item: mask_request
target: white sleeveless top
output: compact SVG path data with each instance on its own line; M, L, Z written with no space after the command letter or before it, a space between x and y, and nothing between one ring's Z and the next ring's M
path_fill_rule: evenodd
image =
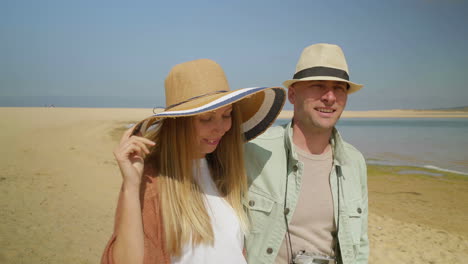
M220 195L212 180L206 159L200 159L200 173L198 181L204 192L205 200L205 206L210 217L214 234L214 245L203 244L193 247L191 243L186 244L183 248L181 258L172 257L170 261L174 264L202 263L211 264L209 263L237 264L245 264L246 261L243 255L244 240L244 236L237 216L232 208Z

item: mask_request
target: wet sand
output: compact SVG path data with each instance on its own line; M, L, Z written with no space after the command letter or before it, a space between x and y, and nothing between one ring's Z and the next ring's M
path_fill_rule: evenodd
M371 245L371 252L370 263L465 263L468 256L468 204L468 177L447 173L436 172L441 176L430 176L425 174L435 172L427 169L369 165L368 170L369 210L369 237ZM413 174L399 174L399 171L408 171L413 170Z
M97 109L63 108L0 108L0 122L2 130L0 141L2 158L0 164L0 263L98 263L103 249L112 231L114 211L121 180L112 152L124 127L151 114L152 109ZM451 175L443 176L399 175L397 168L380 167L369 167L369 201L370 206L369 231L371 246L370 263L463 263L468 257L468 180Z

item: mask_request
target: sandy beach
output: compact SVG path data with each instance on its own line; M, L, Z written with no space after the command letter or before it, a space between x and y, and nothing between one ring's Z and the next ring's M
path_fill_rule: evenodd
M85 264L98 263L103 249L112 232L114 212L121 179L112 151L125 126L150 115L152 109L96 109L74 108L0 108L0 122L2 130L0 138L2 158L0 162L0 263L72 263ZM420 174L402 175L397 172L405 168L378 166L369 166L369 235L371 246L370 263L465 263L468 256L468 177L447 174L436 177ZM392 110L391 111L345 112L343 117L453 117L468 118L468 112L426 111ZM284 111L280 118L290 118L291 112Z

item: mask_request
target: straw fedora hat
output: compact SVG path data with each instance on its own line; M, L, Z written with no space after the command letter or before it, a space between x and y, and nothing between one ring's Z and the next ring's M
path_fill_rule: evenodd
M304 49L300 57L296 67L296 71L292 79L283 82L283 84L287 89L293 84L301 81L322 80L341 81L349 84L348 94L355 92L362 88L363 85L354 83L349 80L349 73L347 63L342 49L338 45L320 43L309 46Z
M251 140L263 132L274 122L281 110L284 104L286 96L285 90L280 87L261 87L245 88L231 91L223 70L216 62L208 59L201 59L182 63L173 67L169 73L165 81L166 108L162 111L141 121L134 126L133 134L140 132L144 135L157 122L165 118L173 118L196 115L212 111L227 105L234 103L239 103L242 117L242 128L245 140Z

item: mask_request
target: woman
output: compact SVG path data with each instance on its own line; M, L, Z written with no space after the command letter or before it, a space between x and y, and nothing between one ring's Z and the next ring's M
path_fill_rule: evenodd
M259 87L230 91L223 70L214 61L202 59L176 65L165 80L166 106L164 111L142 121L125 133L114 153L123 177L115 221L114 233L104 252L101 263L245 263L243 253L243 237L248 227L248 219L241 202L247 191L247 185L243 162L243 142L252 139L269 127L275 120L284 103L285 93L281 87Z

